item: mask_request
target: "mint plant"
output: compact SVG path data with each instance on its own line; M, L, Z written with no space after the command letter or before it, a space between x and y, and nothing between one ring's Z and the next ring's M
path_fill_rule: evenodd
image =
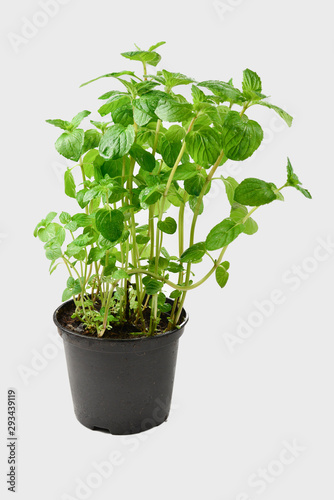
M227 160L242 161L250 157L261 144L263 133L261 126L245 114L256 104L277 112L290 128L293 119L287 112L269 102L263 93L261 80L255 72L247 69L243 72L242 91L235 87L232 81L207 80L199 83L181 73L166 71L148 72L148 66L155 67L162 58L156 51L163 41L145 51L140 49L122 54L128 60L141 62L143 75L128 70L100 76L120 83L122 90L111 90L98 98L104 103L98 108L99 121L91 120L89 128L83 129L80 124L91 114L85 110L79 113L70 121L55 119L46 121L64 131L54 145L61 155L75 163L66 170L64 181L66 195L76 200L79 208L76 214L62 212L55 223L56 212L50 212L36 227L34 234L43 242L51 274L61 262L67 267L69 278L61 300L74 299L76 317L83 322L88 331L101 337L105 332L125 323L132 323L135 334L152 335L162 331L161 320L168 317L168 330L177 327L187 293L201 285L214 274L219 287L225 287L229 276L229 263L223 259L229 246L240 234L252 235L259 229L252 216L260 206L283 199L282 190L292 186L309 199L310 194L301 184L288 159L286 182L278 189L274 183L248 177L239 184L234 178L219 175L218 170ZM205 241L197 241L195 235L196 225L204 210L204 200L214 182L223 182L230 208L225 218L208 232ZM203 277L195 278L194 269L202 259L211 259L211 268ZM178 255L171 255L165 243L169 234L178 239ZM185 209L188 204L193 213L190 228L185 225ZM191 102L178 92L181 87L191 86ZM77 186L72 172L80 169L82 180ZM171 286L170 301L166 299L165 285ZM179 212L176 219L169 214L171 207Z

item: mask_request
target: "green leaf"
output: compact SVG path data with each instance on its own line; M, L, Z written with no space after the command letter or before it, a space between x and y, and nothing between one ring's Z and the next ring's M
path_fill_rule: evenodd
M55 120L49 119L45 121L48 123L64 130L72 130L73 127L71 123L70 122L59 119L53 119Z
M180 164L177 168L174 175L173 180L174 181L182 180L186 180L198 175L198 170L195 164L190 163L188 162L189 163ZM170 174L170 170L163 175L162 179L167 182L168 179Z
M63 292L62 297L62 301L64 302L72 298L73 294L72 291L66 288Z
M237 223L231 219L227 218L215 226L209 233L206 239L206 248L209 250L216 250L224 247L228 245L238 237L240 233L244 232L244 225L240 223Z
M285 111L277 106L274 105L267 102L261 101L257 103L257 104L261 105L273 110L286 122L289 127L291 127L293 121L293 117Z
M288 161L287 166L287 181L286 185L289 186L296 188L299 191L308 199L312 199L312 197L309 191L301 186L301 182L298 177L294 172L292 165L289 158L286 160Z
M112 276L113 280L117 281L123 279L128 279L129 277L128 273L123 269L117 269L117 270L113 272Z
M64 132L57 140L55 144L56 149L60 154L66 158L74 161L78 161L81 155L81 153L84 143L84 131L81 129L77 129L71 132Z
M64 243L65 239L65 231L63 227L56 223L47 223L45 227L39 229L37 234L39 239L43 242L46 243L56 243L61 246Z
M83 159L83 167L85 175L89 178L93 177L94 171L94 163L95 159L99 156L98 150L92 149L87 152ZM84 147L85 149L85 144Z
M168 90L170 90L174 87L181 85L186 85L194 82L194 80L180 73L172 73L166 70L162 70L162 74L165 80L165 85Z
M170 298L175 299L179 298L182 295L182 291L180 290L173 290L170 295Z
M156 43L157 44L151 46L148 50L150 52L154 51L157 48L167 43L164 41L163 41Z
M121 53L122 56L128 59L136 61L140 61L148 64L153 66L157 66L161 59L161 56L157 53L152 50L148 51L133 51Z
M95 78L80 85L80 87L82 87L98 80L104 78L110 77L117 78L117 79L121 76L125 75L129 75L135 77L136 77L135 73L134 72L125 70L125 71L118 72L114 72L103 75Z
M75 129L80 125L83 119L91 114L91 112L86 110L83 111L78 113L71 121L71 123Z
M197 171L197 175L185 180L184 183L184 188L189 195L198 196L199 196L204 186L206 180L207 174L203 171Z
M176 124L175 125L171 125L168 129L165 134L165 137L169 142L174 143L178 143L183 140L186 135L186 132L184 128Z
M46 219L42 219L36 226L33 233L34 237L37 237L38 235L38 230L39 228L47 226L57 215L57 213L55 212L51 212L44 218Z
M121 107L130 103L130 96L119 93L120 94L112 95L109 100L98 109L98 111L101 116L105 116L110 113L112 113L117 109Z
M88 256L87 263L89 265L93 263L94 262L100 261L105 255L106 254L106 250L102 248L94 247L95 248L91 248L91 249Z
M244 224L244 233L248 235L252 235L256 233L258 229L258 226L255 220L251 218L248 218Z
M130 154L136 161L140 166L142 169L148 172L152 172L154 170L155 166L155 160L154 156L150 153L148 152L140 146L138 144L134 143L131 148L130 150Z
M184 269L182 265L175 262L170 262L167 268L168 271L174 273L178 273L183 271Z
M149 276L145 276L143 279L143 284L144 284L147 295L154 295L160 292L161 289L163 285L164 284L160 281L156 280Z
M132 105L129 103L117 108L111 113L111 115L113 120L115 124L119 123L125 127L129 125L133 125L134 120L133 117L133 109Z
M189 198L189 206L192 211L195 212L199 198L197 196L191 195ZM203 213L204 209L204 203L202 199L201 202L199 210L198 215L200 215Z
M171 303L170 305L167 301L166 303L166 296L161 291L158 296L157 306L159 311L165 312L165 313L171 310Z
M62 253L60 245L58 243L54 242L55 243L47 244L48 245L46 249L46 257L47 259L52 261L57 259L61 257L62 255Z
M138 99L134 100L133 103L134 121L140 126L145 126L155 115L153 110L152 112L152 102L147 96L143 96Z
M263 138L263 132L261 126L256 122L244 116L240 117L239 113L235 111L230 111L227 115L223 125L222 134L224 153L229 159L237 161L242 161L251 156L260 145Z
M84 143L83 148L81 154L83 154L90 150L91 150L98 147L102 136L97 130L93 129L90 129L84 132ZM98 153L96 150L96 154Z
M120 124L116 124L108 128L101 140L99 147L99 151L101 156L107 159L115 159L120 158L128 153L135 139L135 133L134 129L132 125L130 125L126 128Z
M286 160L288 161L287 166L287 183L291 186L295 186L301 183L297 175L294 173L292 165L289 158Z
M250 90L250 91L261 92L262 90L262 83L260 77L254 72L248 69L245 69L243 73L243 78L242 87L244 92Z
M304 188L299 185L298 186L294 186L297 190L303 194L306 198L311 199L312 199L311 193L306 189Z
M149 236L141 235L143 234L138 234L136 237L136 242L139 244L145 244L149 242L150 241L150 237Z
M252 206L260 206L271 202L277 199L277 196L273 189L273 184L269 183L256 178L248 178L243 180L236 189L234 197L235 201L243 205Z
M187 150L195 162L205 168L214 164L218 157L222 149L221 139L218 133L210 127L203 127L198 130L190 132L186 137Z
M222 263L224 264L219 265L216 270L215 273L216 280L220 288L224 288L227 282L229 277L229 272L228 274L226 267L223 265L226 263Z
M193 116L192 105L188 103L180 103L174 100L170 99L166 99L160 101L155 111L156 115L163 121L172 122L181 122L189 120Z
M144 188L140 193L139 198L140 204L142 208L146 209L151 205L155 203L159 200L162 195L164 189L164 185L157 184L157 185L150 187Z
M247 214L248 214L248 210L245 206L238 203L234 203L231 208L230 217L234 222L238 222L242 221Z
M227 102L240 104L244 102L245 99L241 92L236 88L229 81L228 83L216 80L203 81L205 82L198 83L198 86L204 87L210 90L212 93L220 98L221 102Z
M167 217L164 221L159 221L157 225L158 228L163 232L169 234L173 234L176 232L177 228L177 224L175 220L171 217Z
M77 227L85 227L92 226L92 225L94 221L94 215L82 214L84 213L77 213L79 214L75 214L72 218L72 222L73 220L77 225Z
M239 184L238 183L235 179L231 177L227 177L226 180L222 175L221 178L225 186L226 194L229 202L231 206L233 205L234 201L234 194L235 190Z
M82 287L79 279L74 280L74 279L75 278L71 277L67 280L67 287L64 291L62 297L62 301L65 301L70 299L74 295L81 293L82 289Z
M191 91L193 99L194 104L196 105L200 103L206 102L207 98L203 91L198 88L197 86L193 85L192 84L192 89Z
M95 218L96 222L96 226L98 230L102 235L106 239L112 242L117 240L121 237L124 227L124 216L121 211L117 210L100 209L96 214Z
M73 175L72 174L70 169L67 169L64 175L65 193L68 196L72 198L76 198L76 187Z
M71 220L71 215L68 213L63 211L59 216L59 221L60 219L61 224L66 224L70 222Z
M193 245L183 252L180 258L180 261L183 262L190 263L194 263L200 261L205 254L206 252L206 245L204 242L200 242Z
M167 165L172 168L174 165L177 159L180 152L182 146L181 141L175 142L169 142L165 135L161 138L160 149L160 153L163 159L166 164Z

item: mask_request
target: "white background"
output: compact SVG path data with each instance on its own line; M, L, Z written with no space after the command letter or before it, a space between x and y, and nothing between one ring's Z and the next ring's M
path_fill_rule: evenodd
M127 500L134 497L148 500L178 498L221 500L310 500L333 497L333 450L334 446L333 281L334 249L330 247L319 252L319 241L334 241L333 214L332 114L333 60L332 3L328 0L311 1L223 0L215 4L212 0L126 1L120 2L76 0L63 1L54 16L40 17L41 7L37 0L19 0L1 4L2 42L2 122L1 261L1 321L2 329L1 424L1 498L12 498L6 490L7 457L6 442L6 393L9 386L18 390L18 499L51 500L81 498ZM81 109L97 109L97 97L111 88L112 82L105 80L79 90L80 83L106 72L141 68L135 63L124 60L118 53L133 49L133 42L145 48L162 39L169 43L158 50L164 57L159 69L178 70L199 80L232 78L240 86L243 68L250 67L262 77L264 93L272 96L272 102L287 109L295 118L291 129L275 118L273 112L250 110L249 116L259 120L265 130L265 145L250 159L237 168L236 179L254 176L283 185L288 154L298 175L314 197L311 202L292 189L285 191L286 202L276 202L255 213L260 229L255 236L242 235L225 256L231 263L229 285L221 291L213 279L189 295L186 306L191 318L180 345L173 410L168 423L149 433L126 439L87 430L78 423L73 414L63 351L58 342L51 315L61 299L66 274L61 270L50 277L42 246L31 234L36 223L50 211L74 210L74 202L63 195L62 176L66 163L52 147L58 131L45 123L46 118L70 119ZM227 215L223 186L215 187L199 224L198 242L207 234L208 229ZM94 462L101 463L117 450L121 457L109 479L94 475ZM250 475L258 475L260 466L272 472L262 491L248 483ZM21 35L27 20L44 25L14 47L13 34ZM266 305L271 316L265 317L256 304L270 299L280 291L281 304ZM283 453L286 443L299 445L295 456ZM241 320L249 323L246 340L240 337ZM75 492L79 480L95 487ZM19 373L22 367L35 371L24 378ZM292 460L282 465L277 461L287 456ZM232 348L227 339L240 339ZM206 270L198 266L198 278Z

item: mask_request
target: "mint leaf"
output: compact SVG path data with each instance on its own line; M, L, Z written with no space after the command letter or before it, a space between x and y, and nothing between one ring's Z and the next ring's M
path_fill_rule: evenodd
M84 142L81 154L83 154L90 150L98 147L102 136L97 130L93 129L90 129L84 132Z
M293 117L285 111L277 106L274 105L267 102L261 101L257 103L257 104L261 105L273 110L286 122L289 127L291 127L293 121Z
M107 159L116 159L120 158L129 152L133 143L135 139L135 132L132 124L125 128L122 124L116 124L107 129L101 140L99 147L99 151L101 156Z
M226 268L228 263L224 263L220 265L219 265L216 270L215 273L216 280L220 288L224 288L227 283L229 276L229 274Z
M200 242L193 245L183 252L180 259L180 262L191 263L195 263L201 260L204 255L205 255L206 251L206 247L204 242Z
M244 232L244 225L240 223L237 223L231 219L227 218L215 226L209 233L206 239L206 248L209 250L216 250L226 246L238 237L240 233Z
M125 70L125 71L109 73L104 75L102 75L86 82L80 85L80 87L86 86L87 85L100 79L110 77L117 78L117 79L121 76L125 75L129 75L135 77L136 77L135 73L133 71L129 71Z
M287 170L287 181L286 185L289 186L296 188L299 191L308 199L312 199L312 197L309 191L301 186L301 182L296 174L294 173L292 165L289 158L288 157Z
M70 197L75 198L76 198L76 187L73 175L72 174L70 169L67 169L64 175L65 194Z
M171 99L166 100L161 100L155 110L156 115L163 121L172 122L181 122L189 120L193 116L192 105L188 103L180 103Z
M239 184L238 183L234 178L230 177L230 176L225 179L222 175L221 178L225 186L226 194L229 202L231 206L233 205L234 201L234 193L236 188Z
M161 56L157 53L152 50L150 51L133 51L121 53L122 56L128 59L136 61L140 61L144 63L146 63L153 66L157 66L161 59Z
M173 234L176 232L177 228L177 224L175 220L171 217L167 217L164 221L159 221L157 225L158 228L163 232L167 234Z
M227 115L224 122L222 130L222 139L224 152L228 159L238 161L242 161L250 157L261 144L263 137L263 132L261 126L256 122L244 116L240 117L239 113L235 111L230 111Z
M47 119L46 122L64 130L72 130L73 127L71 123L70 122L59 119Z
M258 229L258 225L254 219L250 218L248 218L244 224L244 233L248 235L252 235L256 233Z
M222 149L222 140L219 134L212 127L203 127L198 130L191 131L186 137L187 150L195 162L201 166L207 168L215 163Z
M170 142L175 142L177 143L183 140L186 135L186 132L184 128L180 126L175 124L176 125L171 125L165 134L165 138Z
M157 44L151 46L148 50L150 52L154 51L157 48L167 43L164 41L163 41L156 43Z
M190 195L197 196L199 196L205 183L207 175L206 175L205 171L201 170L203 171L197 171L197 175L187 179L184 182L184 188L186 192Z
M120 210L116 210L100 209L96 214L95 218L96 222L96 227L103 237L109 241L113 242L118 240L121 236L124 228L124 216Z
M162 289L163 283L160 281L156 280L149 276L145 276L142 281L143 281L147 295L154 295L158 293Z
M272 183L268 183L262 180L255 178L247 178L241 182L235 191L234 197L235 201L243 205L252 206L260 206L271 202L277 199L277 195L274 191L275 187Z
M306 198L311 199L312 199L311 193L306 189L301 187L300 185L294 187L296 188L296 189L303 194Z
M191 178L197 176L198 172L197 166L191 163L185 163L179 165L176 170L173 179L173 181L184 180L190 179ZM167 182L170 174L170 172L166 172L164 175L162 179Z
M118 123L126 127L129 125L133 125L134 121L133 116L133 109L132 104L128 103L114 110L111 114L114 123L116 124Z
M190 208L194 213L197 208L198 200L199 199L197 196L191 195L189 198L189 206ZM201 202L198 213L198 215L201 215L203 213L204 209L204 203L202 199Z
M130 154L136 161L140 166L142 169L148 172L152 172L154 170L155 166L155 160L154 156L150 153L148 152L140 146L138 144L134 143L131 148L130 150Z
M289 158L287 160L287 182L289 186L295 186L301 184L301 183L297 175L294 173L292 165Z
M91 114L91 112L86 110L83 111L78 113L71 121L71 123L75 129L79 126L83 119Z
M234 203L231 208L230 217L233 221L237 222L241 222L248 213L248 209L245 206L238 203Z
M161 139L160 148L160 153L163 159L166 164L167 165L172 168L174 165L177 159L180 152L182 146L181 141L177 141L171 142L165 137L167 136L163 136Z
M205 81L197 84L199 86L204 87L210 90L216 96L220 97L221 102L227 102L241 104L246 100L240 91L234 87L230 80L228 83L216 80Z
M186 85L190 83L194 82L194 80L180 73L173 73L169 72L166 70L162 70L162 74L164 78L165 82L164 82L167 89L170 90L175 87L181 85Z
M249 91L261 92L262 90L262 83L260 77L254 72L248 69L245 69L243 73L243 78L242 87L244 92L251 90Z
M126 105L130 103L130 96L119 93L110 97L110 99L98 109L99 114L103 117L110 113L114 112L117 109L122 106Z
M75 161L79 160L84 143L84 131L81 129L75 129L77 130L64 132L57 140L55 144L56 150L63 156L68 159Z

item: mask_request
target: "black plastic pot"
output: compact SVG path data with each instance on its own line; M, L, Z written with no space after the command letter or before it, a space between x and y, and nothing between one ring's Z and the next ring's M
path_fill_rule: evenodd
M170 410L178 348L178 343L188 319L186 312L182 311L183 320L180 328L155 336L121 340L90 337L73 332L63 327L59 320L66 305L73 301L67 301L55 310L53 319L63 340L75 414L80 423L91 429L105 431L118 435L139 433L159 425L167 419Z

